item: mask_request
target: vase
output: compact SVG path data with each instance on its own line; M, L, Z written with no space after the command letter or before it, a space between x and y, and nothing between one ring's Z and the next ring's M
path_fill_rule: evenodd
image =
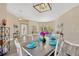
M45 44L46 43L46 39L47 38L43 37L42 42L43 43Z
M3 19L2 21L2 25L4 25L5 26L7 21L5 20L7 19Z
M47 38L43 37L42 42L42 47L44 50L46 43L46 39Z

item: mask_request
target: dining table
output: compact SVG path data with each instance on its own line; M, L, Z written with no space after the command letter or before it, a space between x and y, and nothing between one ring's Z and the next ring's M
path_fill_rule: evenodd
M54 54L55 48L56 47L51 46L48 44L46 43L43 47L41 42L39 46L37 42L34 42L38 45L34 48L30 49L25 46L28 44L25 43L22 47L23 50L30 56L50 56L53 52Z

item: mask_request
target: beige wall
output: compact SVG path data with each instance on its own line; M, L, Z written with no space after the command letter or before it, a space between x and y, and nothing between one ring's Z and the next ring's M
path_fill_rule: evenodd
M0 23L1 21L1 20L5 18L6 16L6 4L0 4Z
M41 27L42 27L46 26L48 30L49 28L50 31L54 30L54 25L55 25L53 21L49 22L40 22L30 21L26 20L25 22L25 20L21 20L20 23L28 25L28 33L31 34L32 32L32 30L35 26L36 28L35 32L37 32L41 31Z
M13 29L13 24L19 25L17 21L17 17L7 12L7 18L6 16L7 22L7 27L10 27L10 37L12 38L13 37L14 27Z
M53 31L55 26L54 21L50 21L52 22L40 22L38 23L40 28L38 29L41 30L41 27L46 27L49 32L52 32Z
M66 39L71 40L69 41L79 42L79 6L77 7L76 7L69 12L68 11L67 15L64 15L64 23L65 21L64 27L64 31Z
M58 19L58 24L60 21L64 23L64 34L65 40L67 40L71 42L78 43L79 45L79 6L78 6L74 8L73 8L69 11L60 17Z

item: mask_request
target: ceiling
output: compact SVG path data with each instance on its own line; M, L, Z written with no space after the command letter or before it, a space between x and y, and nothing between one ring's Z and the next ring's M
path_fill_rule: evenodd
M28 19L34 21L42 22L46 22L54 20L62 15L68 11L72 8L78 5L79 5L79 4L75 3L54 3L51 5L52 9L52 10L41 13L40 13L35 9L33 7L33 3L10 3L8 4L7 5L7 11L12 14L18 17L19 18Z

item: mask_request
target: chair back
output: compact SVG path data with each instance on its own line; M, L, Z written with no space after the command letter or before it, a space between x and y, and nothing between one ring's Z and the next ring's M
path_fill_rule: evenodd
M59 56L60 55L61 57L62 53L61 53L64 43L64 42L63 38L59 38L61 39L57 39L57 43L56 44L54 56Z
M22 51L21 46L17 38L15 38L14 42L17 50L17 54L20 56L22 56Z

